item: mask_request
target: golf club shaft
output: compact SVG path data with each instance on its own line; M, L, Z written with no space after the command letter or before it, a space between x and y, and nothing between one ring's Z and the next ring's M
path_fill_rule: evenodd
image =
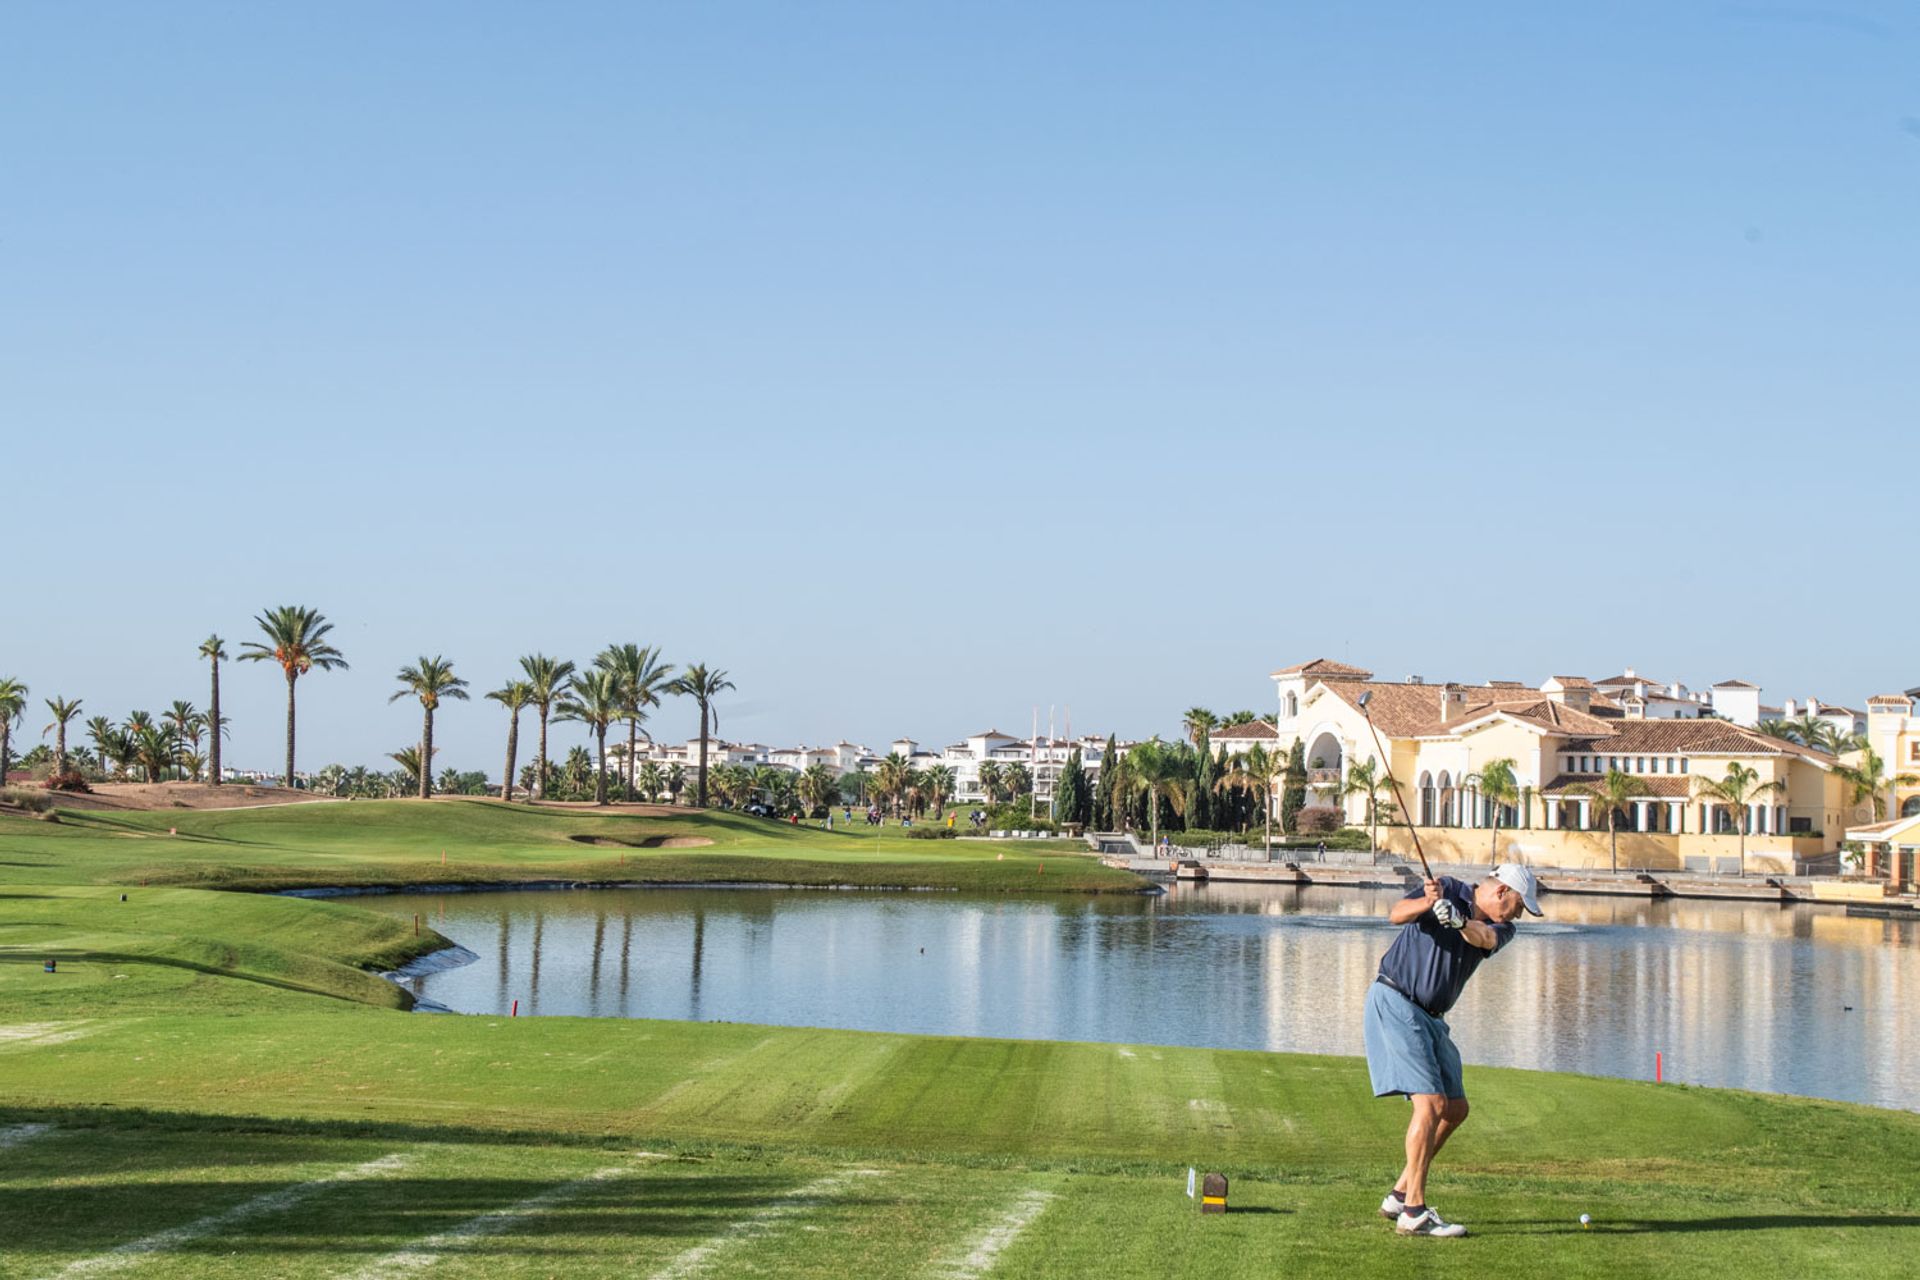
M1418 836L1416 826L1400 792L1397 781L1392 771L1390 758L1386 753L1378 732L1371 719L1370 712L1363 708L1363 716L1368 724L1378 750L1397 804L1404 816L1426 879L1430 880L1434 878Z

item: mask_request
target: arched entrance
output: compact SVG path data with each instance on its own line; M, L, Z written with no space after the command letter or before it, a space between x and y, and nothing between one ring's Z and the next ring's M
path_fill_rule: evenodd
M1437 783L1438 795L1438 804L1435 825L1445 827L1454 826L1454 817L1455 797L1450 774L1443 770L1439 776Z
M1436 796L1432 774L1428 771L1422 771L1418 781L1419 807L1418 825L1429 826L1434 825Z

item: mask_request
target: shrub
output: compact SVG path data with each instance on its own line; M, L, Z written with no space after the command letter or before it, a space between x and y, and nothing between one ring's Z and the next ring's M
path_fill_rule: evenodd
M51 810L53 799L42 791L18 787L0 788L0 803L16 806L28 812L41 813Z
M83 774L70 767L67 771L50 775L43 784L46 790L74 793L90 793L92 789L87 782Z
M1296 813L1296 829L1299 834L1325 835L1335 833L1344 825L1345 817L1339 808L1331 806L1306 806Z
M908 839L952 839L957 838L958 832L944 827L916 827L911 829L906 833Z

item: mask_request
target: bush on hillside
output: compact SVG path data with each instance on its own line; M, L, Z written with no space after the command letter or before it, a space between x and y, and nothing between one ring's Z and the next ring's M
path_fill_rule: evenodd
M52 798L41 791L15 786L0 788L0 803L20 808L28 812L39 813L48 811L52 806Z
M941 827L916 827L908 830L906 838L927 840L938 839L955 839L958 835L957 831Z
M1335 806L1305 806L1295 816L1297 834L1305 835L1326 835L1335 833L1344 825L1345 819L1343 812Z
M70 768L64 772L51 774L43 784L46 790L74 793L90 793L92 789L83 774L78 770Z

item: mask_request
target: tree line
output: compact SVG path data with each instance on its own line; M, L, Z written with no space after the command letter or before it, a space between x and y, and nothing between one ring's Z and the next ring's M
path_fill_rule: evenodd
M591 796L596 804L608 804L607 737L626 726L624 791L633 800L643 782L635 767L644 723L667 695L693 699L700 712L699 759L694 785L698 805L707 805L709 742L718 721L713 701L734 686L727 671L693 663L677 674L658 647L625 642L610 645L585 666L537 652L520 658L518 671L484 697L499 703L508 716L501 794L508 802L514 798L521 715L532 708L539 730L535 758L521 786L532 799L548 798L557 778L548 753L549 724L556 721L582 723L595 739ZM229 658L225 640L215 634L197 648L210 667L209 705L205 713L180 700L159 717L137 710L121 724L97 715L85 723L96 749L90 757L69 750L68 730L84 709L79 698L53 697L44 700L52 718L41 737L54 736L47 753L50 788L85 786L75 761L125 776L138 767L150 782L174 776L224 783L220 747L231 726L220 710L221 663ZM331 794L401 795L400 782L421 799L434 794L434 716L444 702L469 700L468 684L444 655L424 656L400 668L390 702L413 698L423 710L419 741L389 754L398 767L393 774L330 764L314 780ZM296 786L297 695L300 679L312 673L349 669L346 657L328 638L334 625L315 609L281 605L253 618L262 638L241 644L237 661L272 663L283 675L286 691L284 784ZM0 677L0 781L11 766L12 737L29 707L30 688L17 678ZM487 791L484 775L446 770L437 790L473 793ZM586 789L571 754L560 774L571 799ZM679 795L685 786L684 774L675 772L647 793Z

